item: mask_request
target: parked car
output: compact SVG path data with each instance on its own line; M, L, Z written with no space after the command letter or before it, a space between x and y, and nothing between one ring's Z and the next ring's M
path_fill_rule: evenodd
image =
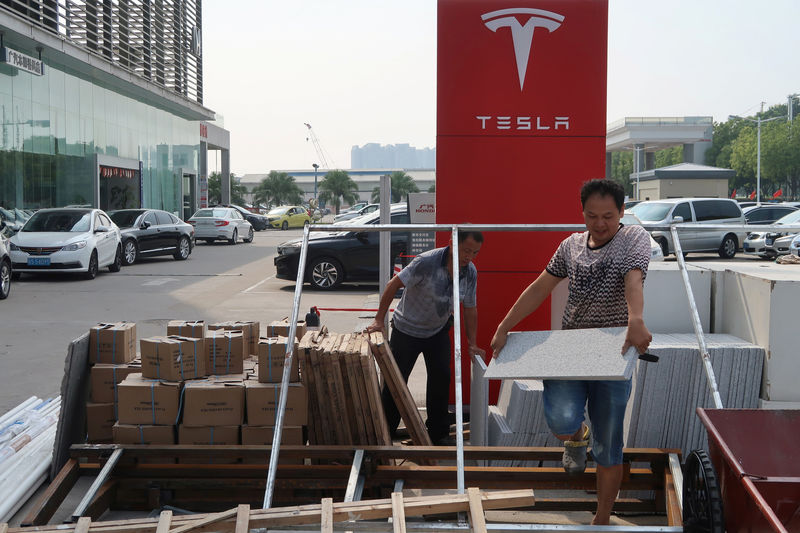
M134 263L141 257L146 257L162 255L172 255L177 260L186 260L191 253L194 243L194 228L170 213L161 210L139 209L126 209L109 212L110 219L120 228L122 243L122 260L124 265L130 265Z
M368 202L359 202L345 209L341 210L338 214L342 214L354 211L357 211L368 205Z
M731 225L740 226L746 223L742 210L736 201L729 199L701 198L682 198L644 201L631 208L631 212L641 220L643 225L668 225L679 222L693 222L712 225ZM744 230L734 229L722 231L712 230L680 230L680 241L682 250L686 255L690 252L716 252L723 258L733 258L747 235ZM670 230L652 230L651 235L661 246L665 256L675 252Z
M664 261L663 251L659 243L656 242L650 234L651 253L650 260L652 262ZM642 225L641 221L634 215L630 213L625 213L620 222L627 225Z
M200 239L210 244L215 240L227 240L229 244L236 244L239 238L242 238L243 242L248 243L252 242L254 238L254 231L252 225L236 209L223 207L216 207L212 208L204 208L197 211L187 222L195 228L195 239Z
M82 272L87 279L94 279L101 268L108 267L110 272L118 272L122 265L121 232L105 212L99 209L73 208L56 208L38 210L10 240L10 252L12 263L12 277L17 280L22 273L51 272Z
M376 203L374 204L369 204L365 206L358 210L354 210L339 214L334 217L334 223L353 219L363 215L371 213L379 209L380 205Z
M9 252L9 246L8 241L5 236L0 233L0 300L5 299L9 296L11 287L12 271L12 264ZM5 225L4 221L0 221L0 230L4 229Z
M800 234L796 234L798 235L795 235L790 244L790 252L792 255L800 257Z
M18 231L22 227L29 217L23 216L21 211L14 209L7 209L0 207L0 222L5 223L5 233L8 235L12 235Z
M286 230L292 227L302 227L306 224L310 223L311 219L306 209L300 206L279 206L268 212L266 216L270 227Z
M379 263L379 232L348 231L327 233L313 232L309 240L305 273L305 281L317 289L330 290L345 282L371 281L377 283ZM278 245L278 254L274 260L277 278L296 281L302 239L295 239ZM404 253L408 245L408 232L391 232L391 256L395 257ZM406 204L392 205L391 224L409 224L409 219ZM379 213L375 212L358 221L360 223L376 225L379 221Z
M266 216L252 212L245 208L234 204L225 205L213 206L214 207L229 207L237 210L253 227L254 231L261 231L267 229L269 226L268 218Z
M777 220L771 225L775 226L775 231L769 232L755 232L749 233L744 242L743 247L744 253L770 259L774 258L780 255L788 253L791 239L786 242L782 240L776 244L776 241L787 235L787 232L779 232L780 226L790 224L800 224L800 210L795 210ZM778 251L779 247L782 251Z
M763 204L759 206L752 206L743 208L743 213L748 224L771 224L786 215L798 209L797 207L791 205L781 204Z

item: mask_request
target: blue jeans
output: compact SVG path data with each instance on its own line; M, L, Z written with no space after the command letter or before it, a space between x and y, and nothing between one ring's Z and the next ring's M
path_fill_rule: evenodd
M609 381L588 381L544 380L544 411L548 426L555 435L572 435L577 432L584 420L585 407L588 401L588 411L592 429L592 456L600 466L612 466L622 464L623 432L623 425L626 407L631 391L631 380Z

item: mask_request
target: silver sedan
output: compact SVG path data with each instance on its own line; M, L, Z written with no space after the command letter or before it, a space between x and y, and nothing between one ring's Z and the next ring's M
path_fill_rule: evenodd
M254 231L252 226L236 209L221 207L199 209L188 221L195 229L195 238L210 243L216 240L227 240L229 244L236 244L239 239L247 243L253 242Z

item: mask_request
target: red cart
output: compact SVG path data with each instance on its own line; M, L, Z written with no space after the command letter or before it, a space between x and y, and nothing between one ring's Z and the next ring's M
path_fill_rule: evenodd
M709 454L701 450L693 451L685 462L683 500L684 531L730 532L800 532L800 410L712 409L697 408L697 413L707 430Z

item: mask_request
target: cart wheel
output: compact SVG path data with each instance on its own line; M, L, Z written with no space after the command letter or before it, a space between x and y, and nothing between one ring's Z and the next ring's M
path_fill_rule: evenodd
M717 533L724 533L723 507L718 480L709 457L704 450L695 450L689 454L684 466L683 501L683 511L684 531L688 533L700 532Z

